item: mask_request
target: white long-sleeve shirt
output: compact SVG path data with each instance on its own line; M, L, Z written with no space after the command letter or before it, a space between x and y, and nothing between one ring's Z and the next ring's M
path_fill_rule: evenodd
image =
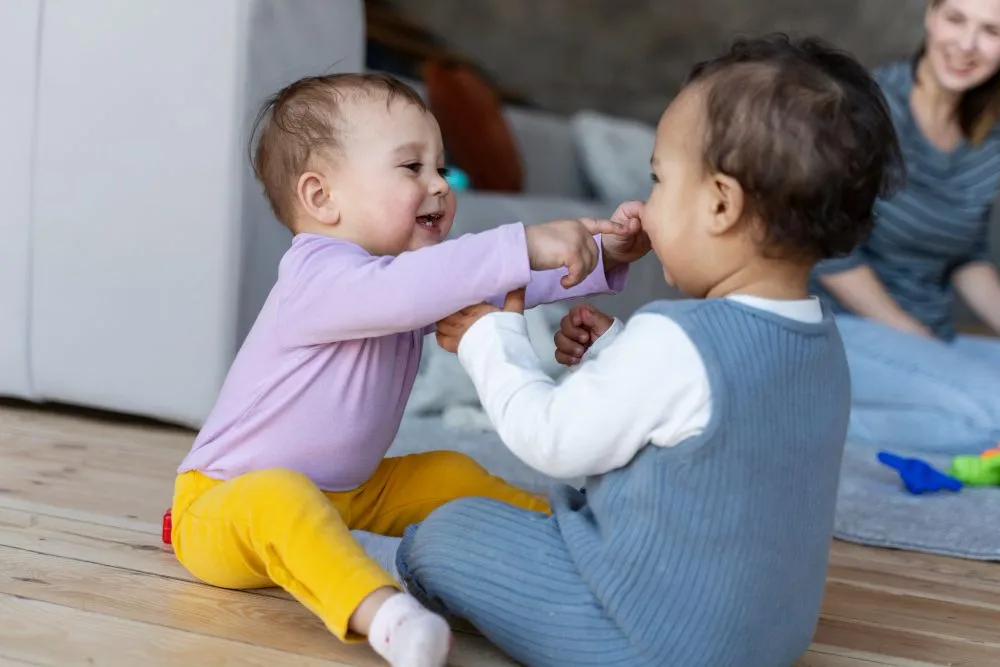
M591 346L578 368L558 384L545 374L529 340L523 315L501 312L482 317L463 335L457 356L475 384L483 407L506 446L521 460L539 472L560 479L602 474L625 465L647 444L671 447L703 431L711 415L711 392L707 372L697 348L679 325L663 315L638 313L625 325L619 320ZM804 322L821 322L822 312L818 299L783 301L740 295L728 297L744 304Z

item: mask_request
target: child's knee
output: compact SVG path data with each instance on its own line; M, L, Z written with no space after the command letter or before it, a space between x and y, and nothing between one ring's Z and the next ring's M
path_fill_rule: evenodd
M461 555L467 556L463 550L462 545L470 530L477 528L475 521L470 519L470 509L474 512L477 506L485 502L493 502L482 498L464 498L448 502L435 510L420 524L408 528L400 548L400 559L405 565L405 570L417 577L433 577L435 573L449 570L463 563L454 560Z
M473 531L482 529L483 516L488 516L488 512L483 512L500 501L481 497L464 497L447 502L435 510L420 524L413 537L419 543L425 543L437 546L448 544L459 545Z
M489 472L474 459L463 453L451 451L435 451L425 455L425 459L421 461L421 465L431 466L446 479L476 479L490 477Z

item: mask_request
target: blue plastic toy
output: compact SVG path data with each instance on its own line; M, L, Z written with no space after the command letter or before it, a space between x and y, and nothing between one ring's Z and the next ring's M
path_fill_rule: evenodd
M939 471L923 460L915 458L904 458L891 453L883 451L878 453L878 460L885 465L895 469L898 473L907 491L912 494L916 495L936 492L944 490L956 492L962 489L963 485L961 481Z
M452 190L456 191L460 191L468 189L470 185L470 180L468 175L463 171L457 167L449 166L445 178Z

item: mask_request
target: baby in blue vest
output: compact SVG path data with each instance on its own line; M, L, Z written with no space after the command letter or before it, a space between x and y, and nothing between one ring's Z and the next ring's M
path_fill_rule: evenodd
M871 231L874 198L889 194L903 174L901 155L885 101L872 77L851 57L813 40L793 41L779 36L739 41L727 54L698 66L659 122L651 163L654 186L646 204L631 202L619 213L641 219L644 238L664 267L665 279L689 298L650 303L623 324L586 305L573 308L557 335L558 359L576 370L558 384L545 374L529 340L516 293L500 311L488 305L471 307L438 323L438 342L457 352L504 444L526 464L557 479L586 478L584 489L563 485L551 492L551 513L532 512L486 498L452 501L409 530L395 551L399 576L411 592L449 616L464 618L517 661L530 666L782 667L791 665L808 648L818 619L827 570L840 466L849 417L850 387L845 353L831 314L808 291L809 274L816 261L849 253Z

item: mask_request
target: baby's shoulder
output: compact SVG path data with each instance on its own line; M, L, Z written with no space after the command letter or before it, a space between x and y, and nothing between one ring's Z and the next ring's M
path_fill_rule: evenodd
M320 275L328 278L338 273L349 272L377 259L355 244L338 239L311 234L303 234L295 237L292 243L279 262L277 280L279 284L288 287L313 281Z

